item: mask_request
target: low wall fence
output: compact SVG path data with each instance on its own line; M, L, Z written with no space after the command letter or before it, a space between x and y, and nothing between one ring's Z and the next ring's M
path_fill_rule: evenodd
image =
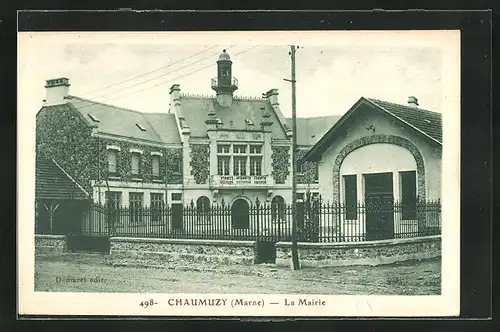
M35 234L35 253L40 254L46 254L44 253L54 254L63 253L67 251L67 239L66 235L61 235L39 234Z
M137 259L144 260L153 259L159 262L177 261L181 260L185 262L202 262L226 264L240 264L247 265L256 263L257 256L256 249L256 241L233 241L211 240L182 239L134 238L112 237L110 240L110 251L111 257L118 259Z
M291 250L292 242L276 242L271 254L269 246L261 247L262 243L254 241L179 239L111 237L109 241L110 246L109 255L118 264L168 266L170 262L221 264L238 264L249 265L263 262L274 263L279 266L288 266L292 265ZM414 238L397 239L359 242L317 243L298 242L297 246L300 263L302 267L330 267L360 265L374 265L390 264L403 261L429 259L441 256L441 235ZM35 250L37 254L58 254L67 252L67 237L63 235L37 235L35 237Z
M441 256L441 236L438 235L415 238L394 239L388 240L369 241L358 243L298 243L297 248L299 257L299 261L302 267L330 267L356 265L380 265L412 260L416 260L429 259ZM292 243L288 242L279 242L275 244L276 252L276 265L289 266L292 264L291 252Z

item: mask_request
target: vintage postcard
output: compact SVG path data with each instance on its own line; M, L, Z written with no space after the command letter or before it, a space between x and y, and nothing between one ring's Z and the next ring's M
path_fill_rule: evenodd
M460 31L346 31L234 32L23 32L18 34L18 243L19 313L45 315L263 316L321 316L392 317L449 316L459 315L460 151Z

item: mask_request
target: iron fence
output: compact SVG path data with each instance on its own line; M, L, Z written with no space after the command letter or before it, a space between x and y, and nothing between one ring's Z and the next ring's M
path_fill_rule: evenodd
M292 205L263 203L257 201L253 204L244 203L237 206L207 204L198 206L193 203L184 206L173 204L169 206L162 204L146 207L120 207L92 204L82 226L82 235L198 239L280 241L291 241L292 231ZM299 241L308 242L350 242L413 237L441 234L441 205L439 200L414 202L408 205L397 201L387 202L362 202L355 204L324 203L317 199L297 203L297 236Z

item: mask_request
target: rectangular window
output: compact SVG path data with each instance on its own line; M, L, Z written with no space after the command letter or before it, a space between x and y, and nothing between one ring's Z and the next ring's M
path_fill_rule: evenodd
M129 201L130 215L130 219L132 223L138 223L142 221L143 207L143 193L129 193Z
M344 180L345 202L346 219L351 220L357 220L357 182L356 175L343 175Z
M297 173L300 174L304 174L305 172L305 168L303 163L298 163L297 168Z
M160 174L160 169L159 171L160 165L160 156L158 155L153 155L152 158L152 172L153 176L158 177Z
M114 225L120 222L119 211L119 209L122 203L121 202L121 192L119 192L107 191L105 195L106 195L106 203L108 210L108 220L110 225Z
M110 149L108 151L108 172L111 174L116 174L117 172L117 155L118 151Z
M228 145L218 145L217 148L217 152L220 153L229 153L229 150L230 146Z
M181 201L182 199L182 193L172 193L171 196L172 201Z
M258 176L262 175L262 157L250 157L250 175L254 176Z
M234 175L239 176L245 176L246 174L246 157L234 157L234 161L233 170Z
M250 148L250 153L253 154L261 154L262 152L262 147L259 145L251 145Z
M417 219L417 208L416 210L417 197L416 190L417 192L416 183L416 171L408 171L406 172L400 172L400 180L401 188L400 186L401 197L402 219L408 220L412 220Z
M317 182L319 181L319 165L318 163L314 163L314 181Z
M218 157L218 175L229 175L229 166L230 158L228 157Z
M155 222L162 221L163 211L164 205L163 194L161 193L152 193L150 194L151 206L151 218L153 222Z
M153 206L157 207L163 205L164 201L163 200L163 194L161 193L152 193L150 194L151 200L151 206Z
M138 153L132 153L131 156L131 173L134 175L138 175L140 172L140 161L141 155Z
M247 150L247 145L234 145L233 148L233 153L236 154L245 154Z

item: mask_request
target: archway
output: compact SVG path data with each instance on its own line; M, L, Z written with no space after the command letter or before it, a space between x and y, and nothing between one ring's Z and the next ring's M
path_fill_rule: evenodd
M278 195L274 197L273 198L271 202L271 210L272 220L275 221L281 221L285 220L285 202L283 197Z
M249 229L249 204L245 199L239 198L233 202L231 209L231 223L233 229Z
M410 141L405 138L399 136L378 134L379 135L373 135L361 138L348 144L341 150L337 156L333 166L333 181L332 185L333 189L333 198L334 202L340 202L340 168L347 155L359 148L370 144L385 143L392 144L400 146L408 150L412 154L416 164L417 174L417 194L419 200L425 200L426 193L425 186L425 169L423 156L418 148Z

